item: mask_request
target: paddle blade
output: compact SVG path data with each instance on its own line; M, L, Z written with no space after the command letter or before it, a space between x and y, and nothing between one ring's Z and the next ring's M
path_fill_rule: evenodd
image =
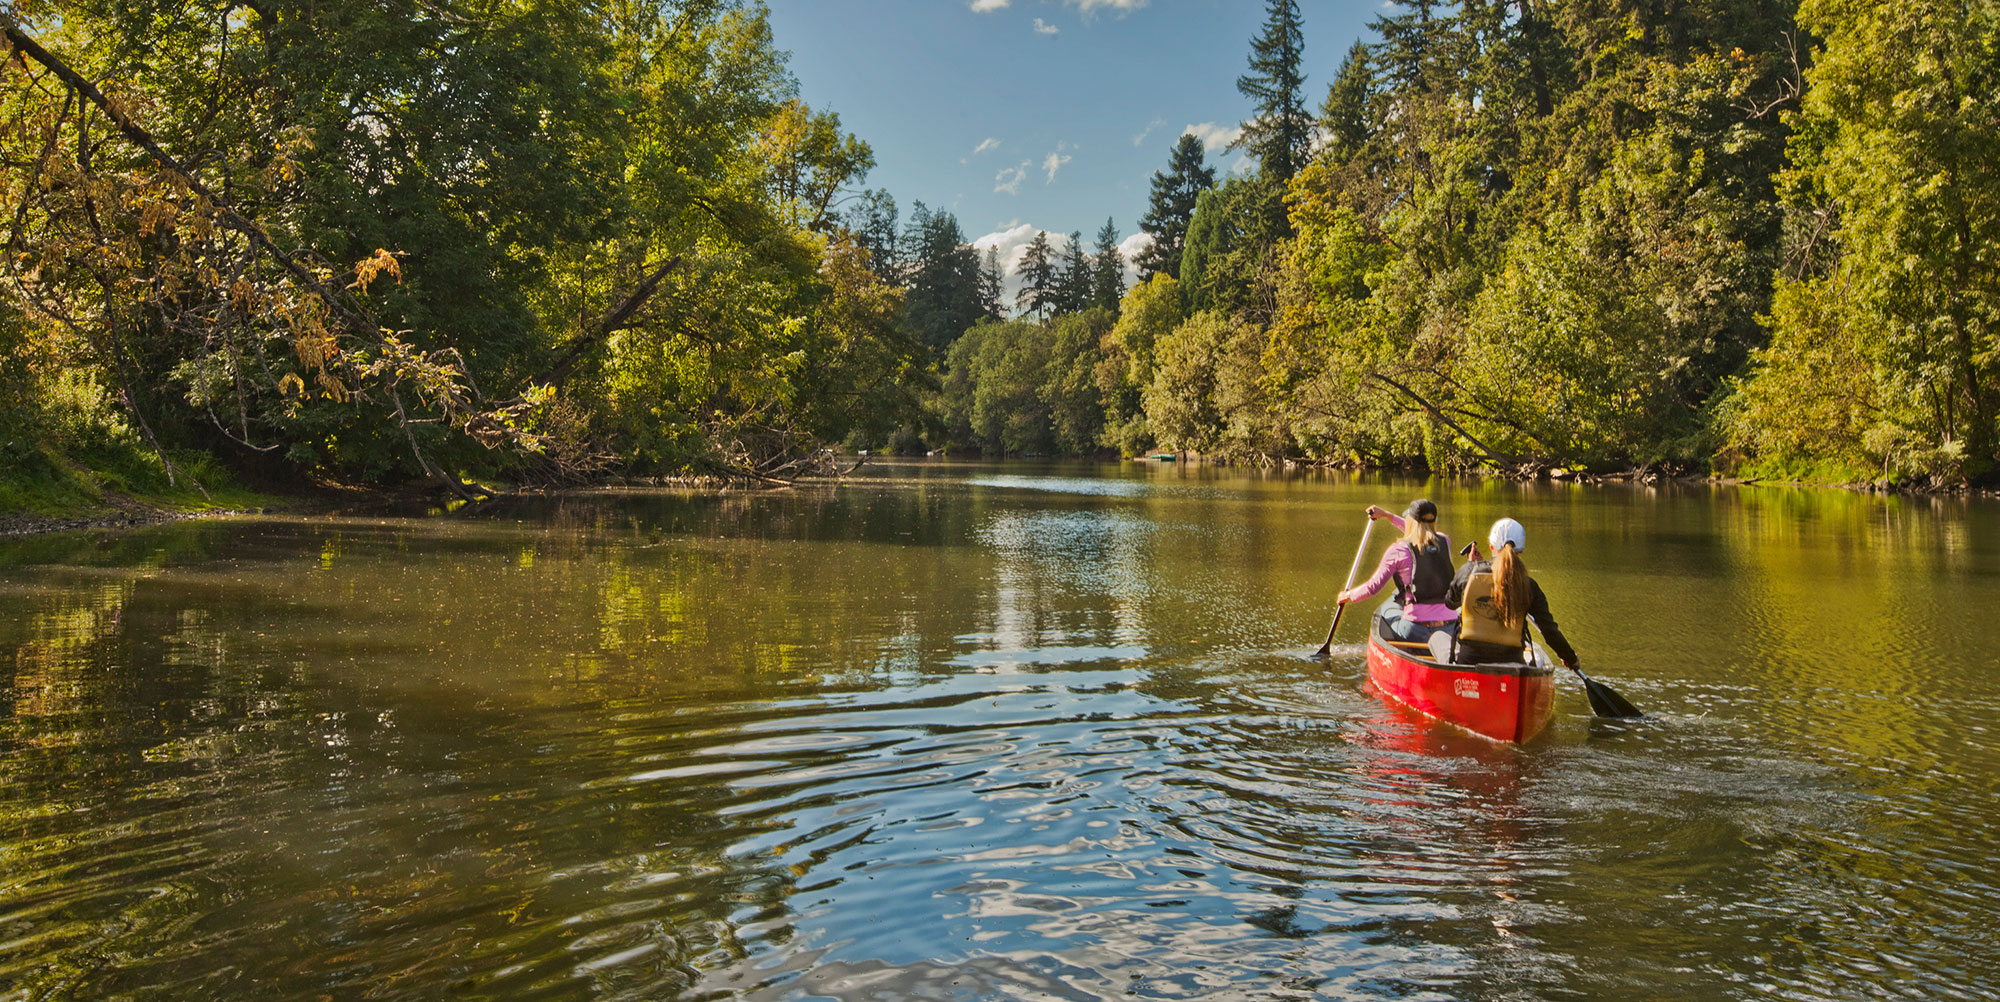
M1607 685L1593 680L1578 671L1579 677L1583 679L1590 704L1595 715L1612 718L1635 718L1643 716L1642 712Z
M1335 614L1326 639L1321 648L1312 655L1313 659L1324 660L1330 657L1330 651L1332 642L1345 607L1344 602L1337 605Z

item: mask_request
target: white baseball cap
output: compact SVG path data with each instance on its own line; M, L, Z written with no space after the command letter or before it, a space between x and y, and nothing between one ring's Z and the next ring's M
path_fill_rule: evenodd
M1519 522L1511 518L1501 518L1492 525L1488 538L1489 545L1496 551L1503 546L1511 543L1517 552L1525 552L1525 529Z

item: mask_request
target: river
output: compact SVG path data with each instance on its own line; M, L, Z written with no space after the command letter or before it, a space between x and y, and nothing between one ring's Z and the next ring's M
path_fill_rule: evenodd
M1612 487L1285 474L1163 464L910 463L869 465L847 483L774 492L602 491L425 513L243 518L0 542L0 999L1854 999L2000 998L2000 739L2000 504L1760 487ZM1647 712L1639 721L1594 720L1576 678L1563 674L1554 723L1525 747L1496 746L1391 706L1366 686L1361 616L1347 616L1329 662L1313 661L1371 501L1396 509L1421 493L1460 542L1507 514L1527 525L1527 558L1588 671Z

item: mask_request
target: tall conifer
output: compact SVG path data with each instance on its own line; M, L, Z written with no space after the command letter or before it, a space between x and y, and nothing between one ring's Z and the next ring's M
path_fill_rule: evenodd
M1251 72L1237 79L1238 91L1255 102L1256 116L1246 123L1238 144L1254 154L1266 179L1282 185L1303 163L1311 141L1312 118L1304 105L1303 38L1298 0L1266 0L1267 16L1263 31L1253 42L1249 64Z
M1141 282L1160 272L1178 278L1187 229L1200 193L1214 186L1216 172L1205 163L1203 142L1197 136L1183 133L1174 147L1167 172L1154 172L1148 211L1139 221L1140 229L1153 237L1151 244L1136 256Z
M1035 239L1025 251L1019 273L1022 279L1022 286L1016 297L1017 309L1044 317L1052 303L1056 275L1054 255L1046 231L1038 231Z
M1078 313L1089 305L1092 289L1091 259L1085 253L1080 231L1070 233L1063 251L1057 277L1053 311L1058 314Z
M1113 220L1107 216L1106 222L1097 235L1092 270L1091 306L1104 309L1115 313L1124 293L1124 261L1118 246L1119 235Z

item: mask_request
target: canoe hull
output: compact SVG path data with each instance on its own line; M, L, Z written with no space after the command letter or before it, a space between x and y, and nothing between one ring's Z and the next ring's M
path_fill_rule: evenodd
M1368 647L1369 676L1376 689L1419 712L1499 742L1527 742L1542 730L1552 716L1554 691L1553 665L1546 664L1445 665L1392 647L1379 636L1373 636Z

